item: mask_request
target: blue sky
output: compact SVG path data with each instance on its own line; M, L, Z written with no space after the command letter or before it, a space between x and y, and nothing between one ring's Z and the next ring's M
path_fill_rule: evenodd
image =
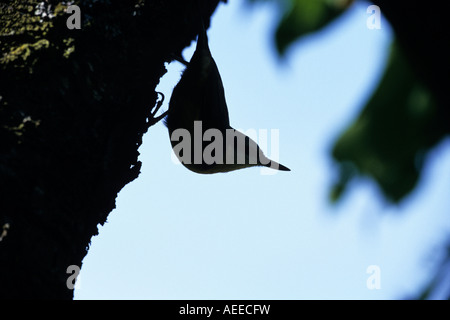
M450 229L448 218L450 179L450 141L444 141L433 151L418 188L397 207L384 203L375 184L366 178L352 184L342 201L336 205L328 203L328 192L336 172L329 152L336 137L358 114L382 74L392 35L386 20L379 31L366 28L368 3L357 3L351 10L320 33L305 38L292 47L283 61L278 60L272 41L275 18L274 7L263 3L248 9L240 0L220 5L213 18L208 34L211 51L221 72L232 126L241 129L279 129L279 161L293 171L262 176L258 167L223 174L198 175L172 162L169 135L162 122L150 128L139 151L143 167L139 178L125 187L118 196L116 208L94 238L81 270L79 288L75 290L75 299L394 299L412 296L424 284L442 254L441 246ZM180 77L183 66L174 61L158 87L166 96L165 110L172 90ZM367 289L367 268L372 265L379 266L381 289ZM194 43L183 55L188 61L195 47Z

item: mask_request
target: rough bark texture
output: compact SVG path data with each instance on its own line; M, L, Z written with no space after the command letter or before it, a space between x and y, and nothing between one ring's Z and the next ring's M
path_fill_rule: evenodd
M178 54L196 37L201 13L206 26L220 0L96 0L73 1L81 10L81 30L69 30L66 25L69 14L64 11L68 5L57 1L45 2L45 10L35 11L40 1L26 0L14 0L0 3L0 256L0 298L44 298L73 299L73 291L65 285L68 278L67 268L71 265L80 266L88 250L91 237L97 234L97 226L104 223L108 215L114 207L117 194L124 186L138 176L141 165L138 159L142 137L152 123L151 111L157 99L155 88L165 71L164 62L171 60L171 54Z

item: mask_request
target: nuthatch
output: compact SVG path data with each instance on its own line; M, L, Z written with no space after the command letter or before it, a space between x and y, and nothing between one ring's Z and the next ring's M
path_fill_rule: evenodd
M174 131L181 129L192 137L198 132L200 123L201 136L211 128L222 135L222 139L218 139L216 135L211 143L221 143L221 148L216 148L213 156L217 161L212 162L204 158L203 154L207 145L203 140L190 145L190 150L181 150L188 153L182 156L176 152L177 156L185 167L194 172L206 174L231 171L243 168L257 166L264 166L283 171L291 171L286 167L267 158L260 149L256 142L230 126L228 111L225 97L223 84L216 64L209 49L206 31L203 25L197 41L196 49L189 63L182 61L187 66L179 82L174 89L170 101L165 122L168 128L172 146L175 150L177 142L172 139Z

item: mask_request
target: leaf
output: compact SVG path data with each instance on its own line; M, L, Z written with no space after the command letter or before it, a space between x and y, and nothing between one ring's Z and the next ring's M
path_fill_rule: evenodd
M316 31L329 23L343 12L354 1L350 0L289 0L283 16L277 28L275 36L276 45L278 52L282 57L285 54L286 50L294 41L308 33Z
M338 200L348 182L360 174L374 177L387 199L393 202L398 202L410 192L417 183L426 153L434 145L443 137L444 133L438 129L436 115L437 108L431 93L419 80L398 45L394 43L389 61L384 75L378 87L360 115L355 121L341 136L335 144L333 151L333 157L340 164L341 176L330 194L333 201ZM357 169L349 170L349 163Z

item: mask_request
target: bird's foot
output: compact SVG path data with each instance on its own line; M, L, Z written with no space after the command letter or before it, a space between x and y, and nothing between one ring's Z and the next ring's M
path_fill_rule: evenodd
M165 117L167 115L168 111L166 111L162 114L156 117L157 112L158 112L162 105L164 101L165 97L163 93L161 92L157 92L157 94L161 96L161 99L157 101L157 102L150 114L151 116L151 118L149 118L147 123L147 127L149 127L155 124Z

